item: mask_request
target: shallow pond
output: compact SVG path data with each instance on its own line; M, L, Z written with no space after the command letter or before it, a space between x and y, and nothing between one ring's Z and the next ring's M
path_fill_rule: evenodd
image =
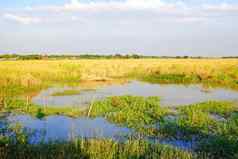
M80 87L54 87L44 90L32 98L32 102L39 105L44 106L60 107L73 106L82 108L86 108L92 101L104 99L109 96L120 96L124 95L143 96L157 96L161 97L161 104L165 106L176 106L196 103L211 100L238 100L238 91L236 91L220 88L212 88L206 89L200 85L184 85L168 84L164 85L160 84L154 84L136 81L133 81L125 84L116 84L105 86L101 86L94 89L87 89ZM92 119L84 117L74 118L58 115L46 117L42 119L38 119L27 115L18 115L10 114L2 119L13 125L14 125L19 123L23 128L35 131L33 138L32 136L31 141L34 142L38 142L43 139L44 141L59 140L71 140L79 137L86 138L109 138L114 140L121 141L132 135L136 134L134 130L116 125L109 122L103 118L96 118ZM153 142L158 142L171 145L185 149L191 149L194 145L194 141L189 141L165 139L157 139L146 137ZM66 89L68 94L63 94ZM214 119L218 119L218 117L214 115ZM173 117L169 117L170 120L173 120Z
M30 134L29 139L30 143L34 144L39 142L60 141L68 141L73 140L79 138L87 138L110 139L121 142L128 140L130 137L137 138L138 133L132 129L127 128L118 126L109 122L103 118L94 118L94 119L83 117L78 118L74 118L63 116L57 115L53 116L49 116L42 119L35 118L28 115L7 114L1 121L0 126L3 127L7 124L12 127L16 127L19 124L26 134ZM144 139L152 143L159 143L174 146L183 149L188 150L192 150L196 142L191 141L187 141L174 139L168 139L164 138L162 139L148 136L144 136L143 140Z
M80 90L80 87L78 88L60 87L62 88L50 88L41 92L36 96L32 98L33 103L41 105L52 106L74 106L87 107L92 101L102 99L109 96L119 96L123 95L144 96L157 96L161 97L161 104L167 106L175 106L196 103L204 101L213 100L238 100L238 91L236 91L220 88L212 88L206 89L199 85L184 85L168 84L164 85L158 84L154 84L136 81L133 81L125 84L118 84L107 86L103 86L98 88L94 90L81 90L79 94L71 95L57 96L53 96L52 94L63 91L69 89L73 89Z
M74 118L63 116L55 115L57 116L50 116L43 118L45 119L40 119L34 118L28 115L14 115L12 114L6 117L6 122L13 126L17 124L21 125L24 129L29 130L34 132L31 138L31 142L39 142L44 136L43 141L53 141L58 140L62 141L71 140L77 138L108 138L116 140L122 140L124 137L129 136L133 132L129 128L121 127L115 125L110 123L102 118L97 118L93 119L87 118Z

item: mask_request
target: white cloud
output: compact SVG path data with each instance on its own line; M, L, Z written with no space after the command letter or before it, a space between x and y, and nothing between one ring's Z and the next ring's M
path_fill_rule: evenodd
M214 20L214 18L221 19L225 16L233 15L238 13L238 5L233 5L225 3L213 4L189 5L183 1L179 1L171 3L165 2L161 0L130 0L118 1L114 0L106 1L91 1L83 2L80 0L71 0L70 2L60 5L29 6L22 10L8 12L12 14L5 14L4 17L6 19L13 20L19 23L26 24L39 23L43 20L47 23L66 23L83 21L96 21L100 22L101 21L113 22L118 21L133 21L138 20L146 22L151 21L162 21L192 23L200 22L205 21Z
M203 7L204 9L209 11L224 12L238 12L238 5L236 4L220 3L222 4L217 4L213 5L209 4L211 5L205 5L207 4L203 5Z
M108 2L93 1L85 3L78 0L70 0L72 1L61 6L49 6L27 7L26 10L30 10L31 11L35 10L54 11L99 11L97 12L106 11L113 11L117 10L121 11L136 10L144 10L165 11L173 11L177 8L185 7L185 6L183 2L169 3L162 2L161 0L136 0L116 1L106 1Z
M9 20L14 21L18 23L25 24L33 24L40 23L42 20L40 18L28 16L20 16L12 14L7 13L3 15L3 18Z
M109 1L91 1L83 2L79 0L71 0L70 2L66 3L63 5L54 5L42 6L26 7L25 10L30 11L36 11L59 12L105 12L112 11L110 12L125 11L146 11L164 13L182 13L187 12L191 14L195 12L202 12L206 11L213 12L229 12L233 11L237 12L238 10L238 5L236 4L223 3L209 4L193 5L189 5L185 2L183 1L179 1L171 3L166 2L159 0L133 0L117 1L113 0Z

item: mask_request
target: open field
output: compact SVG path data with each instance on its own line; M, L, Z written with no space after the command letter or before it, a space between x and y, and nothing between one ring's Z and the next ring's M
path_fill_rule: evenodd
M238 88L238 59L106 59L98 59L96 60L40 60L18 61L0 61L0 106L1 110L0 131L0 158L4 159L27 158L55 159L108 158L117 159L130 158L141 159L145 158L178 159L220 159L233 159L238 158L238 99L236 95ZM45 134L41 134L42 140L36 144L32 144L29 139L35 135L33 130L26 129L17 117L17 123L10 123L12 116L30 116L25 123L50 123L50 117L61 117L71 121L78 119L88 121L78 126L89 125L95 119L104 118L108 125L102 129L105 129L113 124L112 129L121 128L131 131L133 135L121 136L122 140L116 140L112 138L103 138L79 136L70 141L58 140L47 141L43 140ZM200 98L204 100L190 104L180 104L176 106L169 105L162 105L162 96L147 96L150 91L156 94L158 90L153 90L152 87L175 93L172 95L181 94L189 97L182 100ZM79 97L87 98L96 94L107 94L98 99L93 98L84 110L78 104L63 106L40 104L35 101L46 102L46 98L54 104L54 99L63 103L68 100L83 100ZM143 95L134 95L123 94L122 84L129 80L145 81L145 83L138 82L133 85L124 85L127 94L129 89L134 93L145 91ZM213 100L213 96L220 98L224 96L228 99L233 94L233 100ZM61 127L51 128L58 133L52 135L62 134ZM66 125L61 121L53 121L53 125ZM54 91L47 88L62 87L66 88ZM205 89L212 86L220 89ZM116 89L120 95L112 94ZM204 86L201 91L197 84ZM159 84L168 84L167 88ZM104 84L107 89L100 89ZM211 97L208 101L205 96ZM80 91L77 86L81 86ZM177 98L168 98L172 100ZM34 128L38 126L33 124Z
M2 91L6 86L8 91L10 86L13 92L20 93L24 90L32 90L58 83L77 83L83 80L101 81L122 78L131 78L140 79L157 82L171 83L191 83L198 82L223 85L224 86L237 88L238 82L238 59L137 59L120 60L115 59L111 60L105 60L64 60L48 61L44 60L36 61L38 60L28 61L2 61L0 64L0 85Z

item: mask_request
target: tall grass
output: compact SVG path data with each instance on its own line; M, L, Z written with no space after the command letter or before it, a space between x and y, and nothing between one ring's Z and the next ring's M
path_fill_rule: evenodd
M158 144L154 145L140 140L134 141L129 141L125 143L118 143L111 140L101 140L95 139L87 140L84 139L71 142L57 142L45 144L32 145L25 143L26 144L20 143L15 144L9 143L6 145L2 145L0 148L0 158L3 159L56 159L127 159L160 159L190 159L195 158L195 155L190 152L188 152L167 146Z
M0 90L7 89L5 90L13 89L9 92L15 92L22 93L28 90L37 89L51 84L67 82L68 83L72 82L76 83L82 80L98 80L96 81L111 80L117 78L129 78L142 79L154 82L173 82L177 83L186 82L195 82L214 83L237 88L238 82L238 59L137 59L130 59L126 60L118 59L113 59L109 60L61 60L51 61L43 60L39 61L35 60L29 61L0 61Z

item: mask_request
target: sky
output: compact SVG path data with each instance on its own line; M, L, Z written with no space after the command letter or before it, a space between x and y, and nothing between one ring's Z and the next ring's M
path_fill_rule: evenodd
M129 54L136 53L144 55L169 56L238 56L238 0L6 0L0 0L0 54L7 53L19 53L29 54L33 53L50 54L83 54L87 53L98 54Z

